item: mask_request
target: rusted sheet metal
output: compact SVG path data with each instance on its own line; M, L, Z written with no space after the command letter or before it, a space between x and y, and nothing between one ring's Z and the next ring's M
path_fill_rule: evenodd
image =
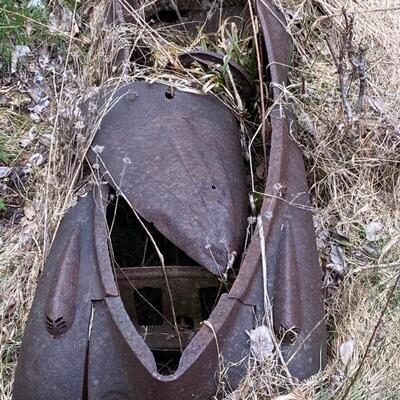
M228 252L240 252L247 212L246 194L238 134L234 119L226 109L209 97L177 92L174 96L165 97L166 87L136 82L118 89L113 98L121 98L106 116L96 138L97 155L90 154L91 162L100 164L103 177L127 198L145 220L153 223L160 232L201 265L138 267L134 265L113 271L108 248L109 234L104 216L109 196L109 185L96 188L67 213L57 234L39 284L25 334L14 385L14 400L60 400L210 399L216 392L221 360L232 365L227 374L230 387L236 387L245 372L245 364L239 362L249 354L248 332L265 312L261 243L265 246L265 258L267 270L267 294L272 306L274 330L282 342L283 355L292 374L301 379L308 377L323 367L325 358L325 332L321 290L321 279L302 155L288 134L294 120L288 108L275 106L271 114L271 147L265 197L262 207L263 237L258 230L253 237L234 280L222 285L220 278L228 263ZM278 10L267 0L258 2L258 14L262 25L272 83L271 98L278 99L280 85L287 81L290 41ZM178 354L175 358L169 356L166 369L160 368L164 354ZM183 351L182 355L172 312L173 304ZM212 250L216 263L204 250ZM209 314L204 313L203 301ZM176 366L167 365L172 360Z
M25 332L21 353L19 357L15 380L13 398L26 400L33 399L58 399L62 400L73 399L81 399L83 386L91 311L93 299L100 299L108 295L101 286L99 278L103 268L102 263L110 264L108 259L103 259L98 263L96 252L97 243L94 238L95 230L102 227L103 235L106 234L105 226L101 226L104 219L95 216L95 207L93 195L89 194L67 213L61 225L46 262L36 293ZM62 318L67 324L64 332L59 332L55 337L46 324L50 313L52 319ZM59 269L63 264L72 275L60 274ZM67 244L72 238L72 245ZM65 303L63 306L60 296ZM112 267L105 265L106 269ZM79 243L78 250L75 246Z
M267 220L272 217L271 222L264 224L264 235L267 246L267 264L269 268L268 275L273 277L268 284L268 292L271 299L277 294L276 299L273 303L274 325L275 331L279 332L283 326L287 329L294 328L296 338L294 342L284 347L284 355L291 373L300 379L307 378L325 366L326 354L326 339L325 322L321 288L322 274L319 264L315 241L314 228L311 212L304 164L300 150L290 138L290 129L296 129L296 123L290 109L287 105L276 103L270 113L270 120L272 131L269 167L265 191L275 197L265 199L260 215ZM281 87L287 84L291 53L291 41L286 29L286 23L283 15L270 1L258 0L256 4L261 25L268 58L268 67L271 78L271 100L276 101L281 93ZM290 297L284 300L284 292L290 293Z
M164 290L165 282L163 271L160 267L126 268L116 271L120 294L126 310L136 329L144 339L148 347L156 349L179 349L179 343L173 323L172 306L175 312L178 325L181 330L180 334L183 347L187 346L200 327L203 321L209 318L213 305L217 300L218 294L226 292L225 285L201 266L170 266L166 269L172 296L172 305L168 291ZM145 296L153 301L151 307L146 301ZM207 292L213 294L209 296L211 303L207 302Z
M81 228L79 222L72 233L69 241L65 241L65 249L61 254L60 260L56 265L56 269L51 287L51 291L48 297L47 303L46 326L49 333L55 337L59 337L69 329L73 321L76 308L77 294L77 284L79 277L81 234Z
M89 153L89 158L95 163L99 164L102 171L108 173L104 176L114 187L118 187L134 208L147 221L153 223L160 232L198 263L217 275L225 273L231 253L240 254L243 245L248 209L247 191L244 172L244 165L240 143L240 135L235 118L218 100L208 96L201 96L183 92L170 93L165 85L135 82L111 91L115 104L102 119L101 127L94 140L93 147L103 149L99 154ZM105 94L102 101L110 100L110 94Z

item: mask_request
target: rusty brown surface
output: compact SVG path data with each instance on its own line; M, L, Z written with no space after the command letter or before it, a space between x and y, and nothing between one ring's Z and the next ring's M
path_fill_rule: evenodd
M234 252L239 255L242 250L248 212L247 190L244 172L244 164L240 143L240 134L234 116L215 98L177 91L172 95L165 85L135 82L111 91L112 98L116 103L104 117L93 143L93 147L101 147L101 153L89 152L89 158L99 165L105 177L113 187L119 188L134 208L147 222L151 222L165 236L199 264L217 274L223 274L227 267L230 255ZM108 93L103 96L103 102L111 97Z
M203 288L220 288L228 262L228 251L241 251L247 213L246 190L236 122L227 110L209 97L177 92L170 99L165 96L166 87L137 82L118 89L116 97L122 97L105 117L94 143L102 150L90 155L92 163L99 163L105 180L124 195L147 222L152 222L161 233L200 265L142 267L134 265L113 272L108 247L109 235L104 216L111 189L105 184L91 192L66 214L55 239L39 284L25 334L14 386L14 399L48 400L209 399L216 393L221 358L232 365L227 374L228 387L235 388L245 372L245 364L239 362L250 353L247 331L253 329L265 310L261 248L260 243L265 240L268 296L272 306L275 333L282 339L284 357L292 374L302 380L317 372L325 363L325 333L321 286L321 278L302 154L289 137L294 121L289 108L276 105L271 112L271 147L265 197L260 214L263 224L263 238L256 230L235 278L232 278L204 323L201 307ZM290 41L283 24L284 20L269 0L258 1L258 12L268 56L268 62L272 83L271 98L278 99L281 84L287 82ZM156 354L169 351L180 352L176 329L172 327L171 300L174 304L183 349L173 368L161 369ZM66 330L49 333L46 318L49 313L55 319L61 316L67 321ZM153 308L149 308L143 298L153 300ZM210 247L217 262L208 256ZM167 294L166 277L171 292Z
M78 279L79 277L80 253L80 224L78 224L72 234L69 240L65 242L65 250L61 253L60 262L56 266L56 270L51 287L51 292L48 298L47 304L46 325L47 329L54 337L58 337L65 333L71 326L73 321L76 308Z
M116 275L121 297L125 308L139 334L144 338L145 342L150 349L180 349L173 323L172 307L174 307L183 345L185 348L199 329L203 321L208 319L213 307L205 301L203 294L205 290L214 292L216 301L219 294L226 293L226 286L201 266L168 266L166 269L172 295L172 304L165 287L165 279L161 267L127 268L117 270ZM155 292L160 298L147 303L146 294L149 299L149 291Z

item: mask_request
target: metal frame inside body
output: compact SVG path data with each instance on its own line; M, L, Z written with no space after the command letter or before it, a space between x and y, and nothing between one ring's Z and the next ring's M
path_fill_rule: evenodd
M62 222L49 255L39 284L26 328L14 385L14 400L131 399L210 399L216 392L221 362L231 365L225 377L233 389L245 374L245 363L240 363L251 351L247 331L253 330L265 311L265 303L261 243L265 243L268 297L272 308L274 328L278 336L288 328L294 335L281 337L283 355L292 374L299 379L307 378L325 365L325 328L321 289L321 275L315 243L312 216L308 210L309 198L302 155L288 134L294 120L289 109L276 104L270 111L272 134L264 201L260 213L263 225L261 239L259 230L254 234L235 278L220 295L205 325L200 323L205 314L196 306L201 288L218 288L219 278L224 280L229 257L234 251L240 254L246 225L246 192L238 131L233 115L212 97L179 92L171 100L165 97L166 86L136 82L114 90L121 99L104 118L94 144L105 147L100 154L92 156L92 162L103 164L102 171L109 184L95 189L68 211ZM120 190L144 220L154 223L158 230L199 265L120 269L114 276L109 254L108 231L105 216L110 187ZM130 308L128 278L137 283L137 289L163 288L166 273L169 279L171 296L162 295L162 301L167 310L178 295L187 299L178 306L177 314L190 315L187 335L182 337L184 350L173 373L164 375L157 366L152 348L166 341L156 337L166 331L153 328L149 337L140 324L134 307ZM120 138L129 135L121 115L126 115L134 127L148 133L152 128L171 132L176 124L187 131L189 125L204 135L197 144L171 140L174 157L180 158L181 166L166 180L171 183L175 174L178 187L174 189L157 180L166 164L157 165L157 150L149 161L148 178L153 179L151 187L130 185L130 179L120 186L123 176L134 176L135 157L128 142L107 140L107 132L119 132ZM256 1L268 58L272 100L279 98L281 86L287 82L290 51L290 40L283 17L269 0ZM175 206L168 196L179 192L179 170L194 162L194 167L188 175L202 200L196 208L184 208L185 198L176 197ZM208 158L205 148L211 152L208 178L202 181L195 169ZM198 146L197 159L185 159L186 146ZM170 211L162 214L153 211L161 201L172 205ZM177 349L176 337L171 326L171 349ZM212 193L204 198L199 182ZM219 146L223 147L224 158L218 158ZM140 152L144 143L134 146Z

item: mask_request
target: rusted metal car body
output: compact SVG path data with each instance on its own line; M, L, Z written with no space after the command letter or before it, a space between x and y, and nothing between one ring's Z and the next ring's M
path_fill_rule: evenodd
M98 104L105 104L110 98L118 99L104 117L88 158L98 172L100 184L67 212L57 233L38 287L25 333L14 385L14 400L48 400L209 399L216 393L221 369L230 364L224 377L227 385L235 389L245 372L246 363L241 362L251 352L247 331L252 331L266 312L272 314L272 323L288 368L293 376L303 379L319 371L325 363L325 331L321 289L321 279L302 155L290 137L289 130L294 122L290 110L277 104L270 111L271 137L265 195L260 214L262 229L257 229L248 247L243 249L249 211L245 175L238 128L233 114L215 98L177 91L172 97L164 85L135 82L105 92ZM276 100L288 78L290 43L283 18L270 1L263 0L256 3L267 55L272 100ZM153 246L153 255L147 256L147 246Z

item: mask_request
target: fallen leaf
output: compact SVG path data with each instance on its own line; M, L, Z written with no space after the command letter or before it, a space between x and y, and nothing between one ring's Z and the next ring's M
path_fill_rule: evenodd
M36 213L32 205L28 204L24 206L24 214L26 218L26 219L30 221L34 219L36 215Z
M345 367L347 367L351 360L354 352L354 340L348 340L341 345L339 351L341 360Z
M28 166L30 165L39 166L43 164L44 162L44 157L43 155L39 153L34 153L29 159L27 164Z
M336 245L332 245L330 255L330 257L331 263L327 265L343 277L345 270L345 265L344 252L342 248Z
M79 28L74 17L73 12L69 8L63 7L58 15L51 13L49 17L50 21L50 32L54 33L57 32L72 33L72 37L79 33Z
M44 100L48 99L48 95L50 90L45 79L41 73L37 72L36 72L33 80L29 82L29 86L27 91L30 96L34 102L36 104Z
M0 167L0 179L2 179L6 177L10 174L12 169L9 167L4 166Z
M271 330L267 326L263 325L250 331L246 331L250 339L250 350L252 355L256 360L261 362L265 361L272 356L274 347Z
M12 53L11 62L11 73L15 73L17 69L17 66L18 62L23 62L27 56L31 53L31 51L29 47L24 45L16 45Z
M36 126L29 129L29 130L19 141L19 143L20 147L24 148L31 144L32 142L35 138L37 134Z
M46 98L45 98L41 100L33 107L28 107L29 110L36 114L40 115L49 104L49 100Z
M378 222L374 221L367 223L366 230L366 237L368 241L376 241L380 239L383 228L384 228L382 224Z

